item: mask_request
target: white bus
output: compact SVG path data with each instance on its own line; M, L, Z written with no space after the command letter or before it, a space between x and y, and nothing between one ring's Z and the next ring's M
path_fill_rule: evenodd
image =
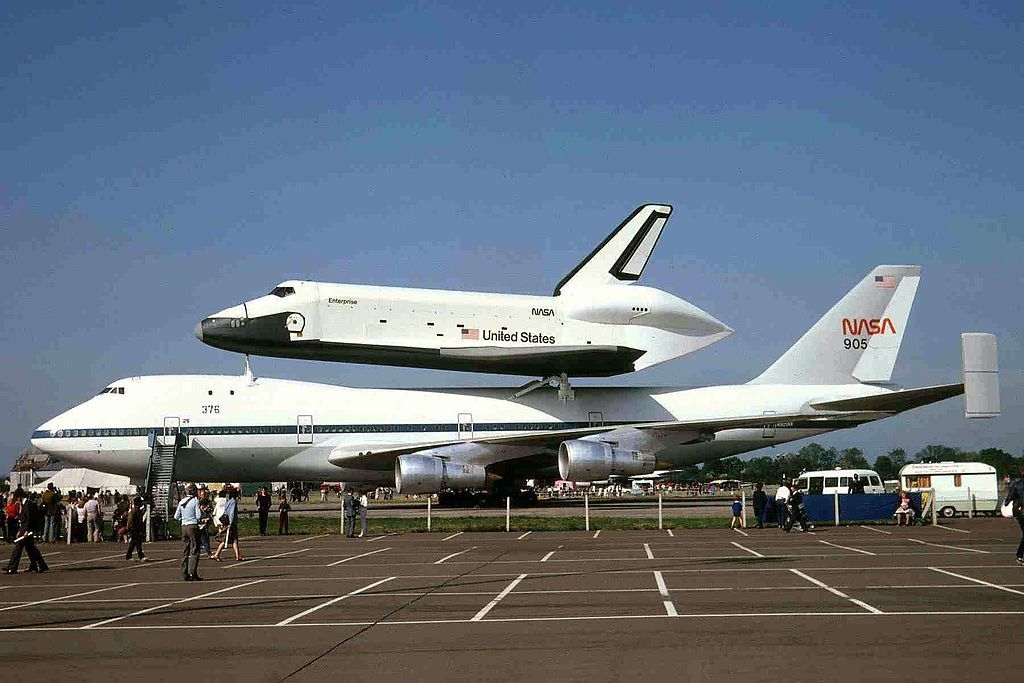
M943 462L939 463L914 463L904 466L899 474L901 488L907 491L918 491L934 489L936 506L939 514L944 517L952 517L958 513L965 514L970 510L990 514L998 513L999 501L997 472L994 467L978 462Z
M864 469L845 469L838 468L831 470L804 472L798 477L796 487L807 494L822 494L831 495L836 493L843 494L849 493L849 486L855 473L864 481L866 494L880 494L885 492L883 484L876 471Z

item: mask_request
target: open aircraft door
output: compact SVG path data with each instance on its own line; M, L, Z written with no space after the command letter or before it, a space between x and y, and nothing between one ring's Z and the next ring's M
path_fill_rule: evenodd
M762 438L774 438L776 435L777 424L765 424L762 430ZM768 416L775 415L777 411L764 411L763 415Z
M176 444L180 430L181 421L179 417L164 417L163 430L159 444L168 446Z
M474 428L473 418L471 413L458 413L458 438L461 440L473 440Z
M310 415L297 415L297 444L313 444L313 417Z

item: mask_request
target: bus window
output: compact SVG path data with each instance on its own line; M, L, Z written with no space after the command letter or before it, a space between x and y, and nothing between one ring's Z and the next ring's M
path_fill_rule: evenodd
M813 495L816 494L823 494L823 477L810 477L809 482L808 493Z
M872 475L870 478L871 485L876 486L881 486L881 483L879 477Z
M834 488L838 486L838 477L824 477L824 488Z
M841 487L848 488L850 478L848 477L840 477L839 482L839 486Z

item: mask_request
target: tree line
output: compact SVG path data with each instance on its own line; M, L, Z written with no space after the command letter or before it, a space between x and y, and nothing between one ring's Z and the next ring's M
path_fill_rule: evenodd
M1015 477L1024 467L1024 451L1019 458L999 448L987 448L976 451L965 451L954 447L938 444L928 445L910 457L903 448L896 448L875 457L873 466L861 450L855 447L839 449L812 442L793 452L789 452L774 456L760 456L745 460L734 456L707 462L702 466L690 465L668 474L664 480L672 482L710 481L716 479L737 479L745 481L775 483L785 478L791 479L803 472L839 468L858 469L873 469L885 480L897 479L901 467L913 462L982 462L994 467L999 477Z

